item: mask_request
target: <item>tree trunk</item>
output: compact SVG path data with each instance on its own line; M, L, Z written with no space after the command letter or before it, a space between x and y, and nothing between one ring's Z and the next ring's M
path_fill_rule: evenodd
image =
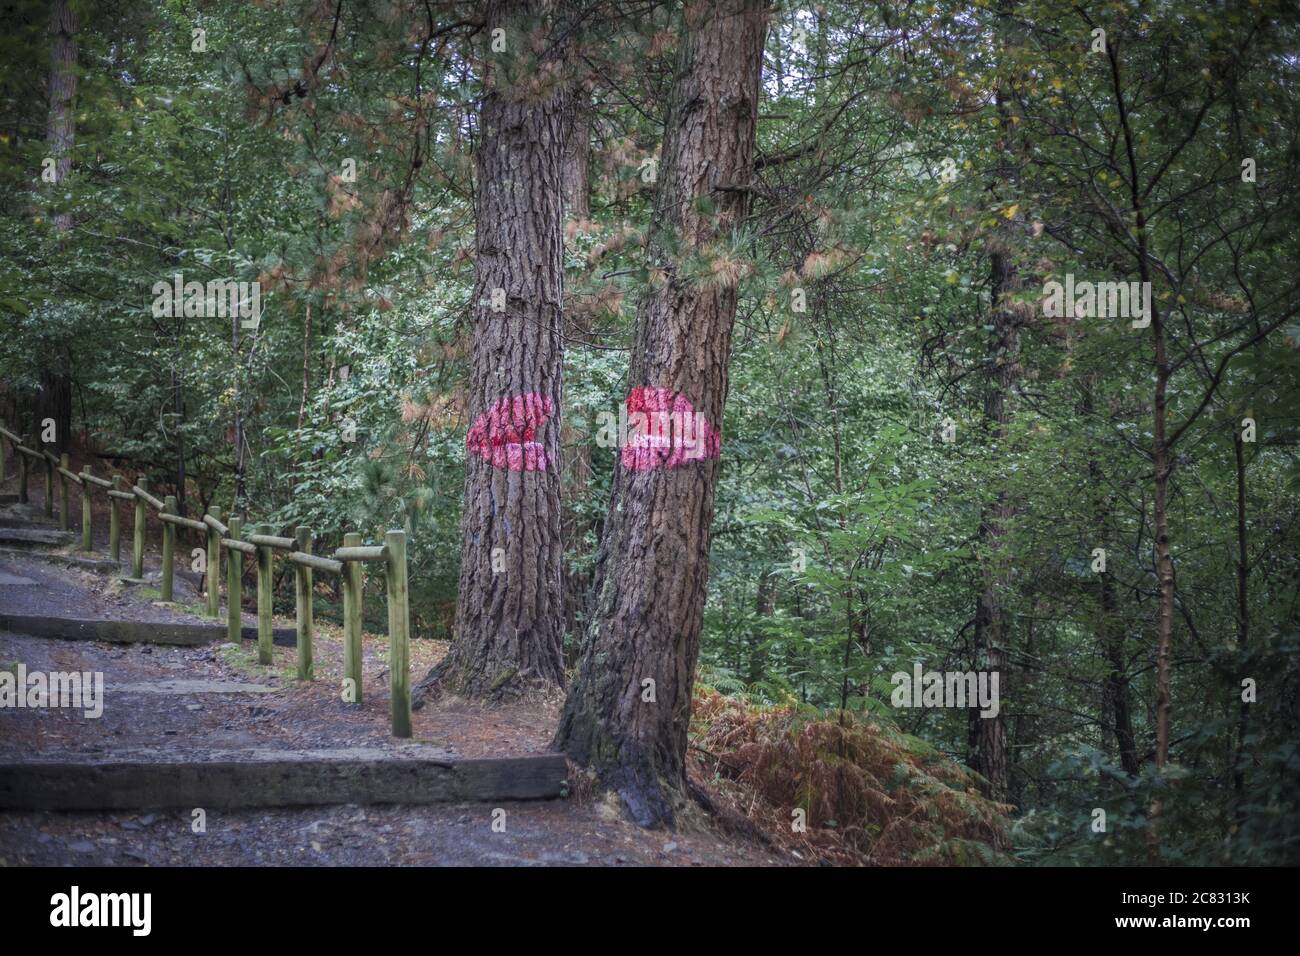
M771 569L766 568L761 571L758 580L755 607L755 612L759 617L770 618L775 613L777 594L777 577ZM746 680L750 686L765 678L767 667L767 655L764 649L764 634L750 634Z
M565 214L568 219L578 221L590 218L590 142L592 122L591 84L588 78L575 83L565 116L564 145L561 172L562 190Z
M1159 592L1157 649L1156 740L1155 766L1159 772L1168 762L1170 736L1172 623L1174 604L1174 575L1169 535L1167 501L1171 466L1167 441L1167 390L1170 372L1166 351L1166 336L1162 316L1153 298L1151 305L1151 325L1153 330L1156 372L1153 433L1154 513L1155 556ZM1148 839L1152 859L1158 857L1159 839L1158 826L1162 808L1159 798L1152 801ZM1142 281L1149 281L1143 217L1139 210L1137 223Z
M974 669L999 673L1000 689L1005 692L1008 660L1006 612L1002 601L1006 585L1002 542L1012 509L1004 489L998 491L993 504L982 507L978 535L981 586L977 601L974 629ZM1000 451L1007 438L1008 412L1006 399L1015 382L1020 328L1009 298L1019 289L1021 280L1009 250L998 237L991 255L991 296L993 335L989 353L990 379L984 402L984 423L991 441ZM968 711L971 766L984 778L984 794L995 801L1006 801L1010 788L1006 727L1001 708L996 716L983 718L977 705Z
M1117 628L1118 602L1113 574L1108 570L1098 574L1099 581L1100 619L1098 627L1098 644L1109 666L1102 688L1102 710L1105 721L1112 733L1122 768L1128 776L1136 777L1140 771L1132 722L1131 699L1127 662L1124 653L1124 637L1122 628ZM1106 478L1097 457L1090 457L1087 465L1089 485L1097 495L1094 511L1098 546L1109 549L1108 543L1111 539L1111 496L1106 487ZM1080 417L1090 421L1095 411L1094 392L1096 376L1089 374L1083 378Z
M475 324L469 410L473 424L468 435L456 638L446 659L421 682L416 698L438 685L476 699L511 696L533 685L560 686L563 682L562 540L560 530L560 414L562 393L563 217L560 162L567 88L559 79L558 52L552 46L538 60L523 39L550 6L535 0L489 3L486 23L507 28L507 50L487 58L476 161L476 272L474 294Z
M1157 299L1152 297L1149 317L1154 349L1155 381L1153 401L1153 435L1152 452L1154 495L1154 553L1158 592L1156 667L1156 740L1155 765L1158 773L1167 765L1170 739L1172 625L1175 593L1174 572L1170 545L1167 508L1169 480L1172 469L1167 433L1167 398L1171 369L1167 353L1167 332ZM1140 179L1136 137L1131 127L1120 74L1117 41L1106 46L1115 103L1122 131L1128 168L1129 208L1132 215L1139 280L1145 284L1151 281L1147 216ZM1147 840L1149 857L1153 862L1159 857L1160 841L1159 830L1162 802L1157 795L1149 807Z
M48 107L46 137L49 158L54 160L54 182L48 188L55 188L64 181L71 169L75 132L73 105L77 89L78 27L77 13L70 0L54 0L51 4L51 63L48 78ZM52 340L48 343L47 361L40 374L40 390L36 405L37 430L46 418L52 418L56 424L55 454L65 451L71 436L72 398L72 365L68 341ZM51 218L57 233L64 233L72 227L71 214L59 211Z
M54 185L62 184L71 170L73 148L75 141L75 123L73 107L78 82L77 67L78 48L77 44L78 20L76 11L70 0L54 0L51 4L51 62L48 84L47 144L50 158L54 160ZM67 231L71 226L71 216L61 211L53 216L54 225L59 232Z
M185 490L187 478L186 473L186 448L184 438L184 430L186 419L186 411L182 379L175 366L172 370L173 405L176 418L175 426L176 458L176 466L175 475L178 512L183 515L186 513L186 501Z
M721 250L744 213L752 167L767 9L761 0L721 0L687 4L655 198L651 288L641 301L629 375L628 411L649 416L620 454L595 575L592 614L577 675L563 710L555 744L619 793L634 820L648 828L673 822L675 801L684 788L688 724L707 584L709 550L720 449L719 427L725 403L739 275ZM689 273L689 260L698 255L712 260L705 279ZM671 415L677 423L665 429L663 420Z
M1248 579L1249 575L1246 512L1246 466L1244 454L1244 442L1238 431L1234 436L1237 499L1236 506L1238 555L1236 565L1237 587L1237 652L1244 665L1244 655L1247 649L1249 637ZM1245 744L1249 720L1249 704L1243 700L1240 704L1233 772L1233 789L1236 821L1240 826L1244 817L1242 810L1245 774ZM1242 689L1239 681L1235 691L1240 694ZM1246 674L1238 674L1239 678L1244 678Z
M1100 574L1102 620L1100 639L1109 667L1103 691L1105 710L1110 720L1121 765L1126 774L1135 778L1140 772L1132 721L1127 665L1123 652L1123 633L1114 626L1118 605L1113 576L1109 571Z
M590 80L585 78L576 83L565 114L564 147L561 169L562 192L566 219L574 223L590 219L590 145L591 127ZM561 526L565 552L571 555L585 550L582 544L590 530L591 522L581 513L580 504L586 496L591 476L591 442L566 423L561 431L564 450ZM564 606L565 632L570 638L569 652L575 655L587 614L587 601L592 580L589 571L566 564L564 571ZM579 323L570 321L566 323L566 351L570 343L584 341L585 334Z

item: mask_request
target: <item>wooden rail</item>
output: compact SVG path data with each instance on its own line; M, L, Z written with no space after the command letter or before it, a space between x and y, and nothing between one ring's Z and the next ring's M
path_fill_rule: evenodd
M199 520L179 515L175 496L160 500L150 493L148 478L141 476L129 487L119 473L106 480L92 474L88 465L79 473L71 471L67 454L56 457L44 449L34 450L21 435L0 425L0 481L7 475L6 439L12 446L18 463L18 501L27 503L31 461L45 465L45 515L53 517L55 475L59 480L60 528L68 531L70 519L69 496L71 484L79 487L82 499L82 551L92 552L92 494L106 494L110 507L109 549L114 563L121 564L122 504L134 504L131 579L143 580L148 507L157 512L163 530L161 595L164 602L173 600L177 527L206 535L205 571L206 615L220 617L221 553L227 553L227 639L237 643L241 638L243 557L256 559L257 576L258 661L265 666L272 663L272 591L275 553L280 551L295 573L297 676L302 681L314 680L312 582L313 571L339 575L343 592L344 646L343 701L359 705L362 701L362 613L365 562L384 562L388 620L392 734L398 737L411 737L409 653L409 597L405 531L389 530L382 545L365 545L359 534L345 533L342 545L329 555L314 553L315 538L311 528L297 527L293 537L275 535L273 526L260 523L253 534L244 534L241 517L233 515L223 524L221 508L214 506Z

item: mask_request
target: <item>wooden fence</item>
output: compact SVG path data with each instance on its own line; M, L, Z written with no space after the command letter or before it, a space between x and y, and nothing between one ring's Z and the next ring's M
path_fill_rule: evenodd
M44 464L45 515L54 517L54 476L60 482L59 528L70 531L69 485L80 489L82 508L81 550L92 552L91 513L92 494L106 494L110 504L109 551L114 562L120 564L122 507L129 503L135 507L131 578L143 579L147 507L156 511L163 524L161 597L165 602L173 599L176 528L182 527L206 534L206 615L220 618L221 552L227 552L227 621L229 641L240 643L243 564L245 555L256 562L258 659L263 666L272 663L272 590L275 553L280 551L295 571L297 675L301 681L314 680L312 587L313 571L338 575L342 580L344 632L343 700L359 704L362 700L362 608L365 562L383 562L386 566L392 735L411 737L409 653L409 606L405 532L388 530L383 544L365 546L359 534L348 533L330 558L313 554L314 535L310 528L296 527L294 537L276 536L271 525L259 524L253 533L245 534L239 517L232 516L225 525L220 507L212 506L200 521L180 515L173 495L161 501L149 492L146 477L127 489L119 473L109 480L93 475L88 465L79 474L70 470L67 454L57 458L45 449L35 450L19 435L0 425L0 481L8 475L4 439L12 442L18 465L18 500L27 503L31 462Z

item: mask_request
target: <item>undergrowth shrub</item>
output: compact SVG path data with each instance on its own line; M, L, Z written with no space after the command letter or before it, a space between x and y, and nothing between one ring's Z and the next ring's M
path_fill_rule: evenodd
M793 700L776 707L759 707L703 687L696 690L691 739L692 770L719 803L747 818L779 846L823 863L878 865L961 865L1005 863L1008 859L995 848L1005 846L1009 807L981 797L974 773L879 718L848 713L801 710ZM806 813L806 828L796 828L797 809Z

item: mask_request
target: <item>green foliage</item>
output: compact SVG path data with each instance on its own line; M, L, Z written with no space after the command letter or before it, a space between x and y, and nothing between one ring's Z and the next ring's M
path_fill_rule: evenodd
M701 659L701 680L754 706L783 708L781 735L843 718L928 743L937 757L968 760L968 713L953 709L891 710L889 677L899 670L972 668L976 594L995 571L1011 650L1001 701L1010 738L1014 857L1030 863L1145 863L1151 803L1163 806L1159 857L1169 863L1294 863L1300 858L1295 721L1300 496L1297 286L1300 150L1294 133L1296 14L1287 4L1083 4L958 2L876 7L837 1L772 13L750 211L742 226L678 270L702 283L739 283ZM0 381L10 410L30 412L51 366L70 364L78 438L194 512L212 503L260 522L314 528L320 552L352 530L375 542L389 526L408 529L415 635L449 637L458 577L474 241L472 155L488 38L484 23L428 20L425 6L364 0L318 2L82 5L73 173L55 187L38 177L46 145L47 5L22 0L0 14ZM653 278L646 244L671 254L679 240L659 227L640 163L658 154L681 9L671 3L631 14L616 4L574 18L575 63L590 66L592 214L566 235L565 445L590 452L591 480L565 492L576 533L565 545L571 571L592 571L618 450L596 445L596 416L623 403L638 296ZM1066 275L1136 282L1134 181L1109 58L1089 52L1092 22L1106 24L1135 156L1155 300L1167 320L1174 457L1169 512L1177 584L1170 767L1154 773L1156 590L1152 556L1153 337L1119 319L1048 319L1038 305L1044 281ZM154 317L152 287L179 272L188 280L261 280L264 314L257 330L220 318ZM1019 317L1016 349L998 341L989 258L995 251L1015 262L1022 285L1000 303ZM1234 439L1245 416L1258 422L1257 441L1243 446L1247 581L1244 621L1237 599L1237 463ZM509 23L509 54L490 54L508 84L535 78L527 23ZM948 831L948 862L984 862L987 827ZM1128 704L1140 773L1125 772L1116 738L1115 681ZM988 413L1009 362L1005 429ZM998 503L1010 503L995 542L979 528ZM1245 677L1259 685L1243 729L1239 694ZM1107 548L1109 592L1089 565L1097 547ZM192 28L206 29L208 53L191 51ZM1107 810L1107 832L1091 832L1093 809ZM1255 159L1257 182L1241 181L1242 158ZM989 823L974 802L955 818Z

